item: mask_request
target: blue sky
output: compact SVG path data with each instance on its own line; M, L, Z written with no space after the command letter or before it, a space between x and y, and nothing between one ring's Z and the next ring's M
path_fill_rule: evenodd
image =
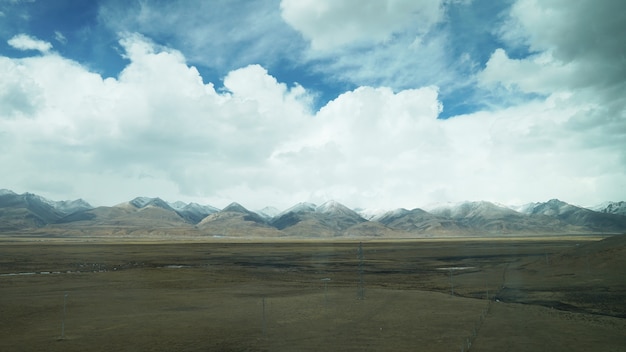
M0 13L0 161L14 172L0 176L0 186L20 192L31 191L57 199L83 197L95 204L111 205L138 196L153 196L223 206L236 200L252 208L273 205L283 208L300 201L322 202L332 198L357 208L417 207L431 203L482 199L510 204L557 198L584 205L626 198L619 184L626 184L625 75L624 2L607 0L575 2L519 0L501 1L472 0L272 1L37 1L1 0Z
M444 108L439 117L444 118L465 113L470 113L485 107L479 100L468 98L480 92L479 88L469 82L459 85L442 84L453 78L464 77L483 67L496 47L509 47L497 37L495 26L501 23L511 2L501 1L448 2L441 5L442 18L422 37L425 42L445 39L444 47L436 49L446 50L445 63L436 69L457 71L441 75L419 74L425 65L433 64L428 57L421 58L419 52L405 48L421 33L409 25L404 29L390 33L387 42L356 46L346 51L341 49L309 55L307 40L280 17L280 1L220 1L177 3L158 1L105 1L56 0L52 1L9 1L4 4L3 36L10 37L16 33L25 33L52 44L56 52L65 57L74 60L107 77L116 77L128 62L122 57L123 49L118 43L120 32L140 32L155 43L179 50L187 57L187 63L196 67L207 82L213 82L219 87L221 80L229 71L251 64L260 64L280 81L288 84L299 83L316 94L315 107L319 108L345 91L364 85L377 86L384 85L396 90L432 85L438 85ZM347 64L338 62L336 55L361 56L373 51L380 51L384 61L400 66L378 74L350 75L353 68L347 70L346 74L327 75L327 67L343 68ZM12 48L4 41L2 51L17 58L28 54ZM529 54L527 46L514 49L514 57L524 57ZM454 63L464 55L469 55L473 61L462 64ZM237 32L232 39L227 36L233 32Z

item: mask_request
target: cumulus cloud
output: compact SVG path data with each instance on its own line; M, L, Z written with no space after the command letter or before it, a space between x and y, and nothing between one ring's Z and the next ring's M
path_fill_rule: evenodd
M459 78L474 72L476 64L467 52L455 53L456 47L451 42L458 34L450 25L450 9L456 9L454 21L466 21L466 16L460 15L467 4L462 1L399 1L395 0L367 2L351 1L299 1L285 0L281 2L281 16L292 27L299 32L309 45L298 58L325 80L334 84L348 82L352 87L365 86L387 86L397 90L436 85L444 95L455 90L472 84L471 80Z
M308 107L311 103L311 98L303 87L296 83L292 88L288 88L286 84L280 83L268 73L266 69L257 64L238 69L230 72L224 79L224 87L236 97L244 101L253 101L258 107L258 111L270 118L280 119L283 122L287 122L285 117L296 112L296 116L301 116L309 111Z
M568 81L561 80L561 87L574 89L585 88L601 89L623 85L626 80L626 66L623 61L626 56L626 37L616 34L626 32L626 3L619 1L605 0L600 2L589 0L579 1L574 4L566 4L561 1L553 0L547 1L519 0L511 8L508 20L500 31L501 37L513 47L528 46L532 52L540 53L540 60L534 55L521 61L528 62L532 61L546 68L552 68L556 65L570 67L573 72L567 72ZM545 74L545 70L538 69L533 73L538 76ZM502 52L497 52L493 54L502 57Z
M222 90L207 82L181 52L155 43L140 34L126 33L119 39L129 63L117 78L105 78L76 62L55 54L22 58L0 58L0 103L0 165L12 172L2 174L2 183L19 191L39 192L53 198L84 197L96 204L114 204L139 195L158 196L223 206L235 200L255 209L270 204L285 208L299 201L319 202L333 198L354 207L414 207L432 202L483 199L504 202L536 201L554 197L581 204L626 197L614 186L626 183L623 116L601 117L607 110L620 111L620 105L600 105L596 99L580 99L580 92L564 90L505 109L460 116L446 120L437 119L442 107L437 86L401 90L364 86L345 92L315 112L311 107L311 93L301 85L281 82L261 65L249 65L230 71L224 78ZM542 82L524 81L522 74L506 81L495 67L503 64L530 74L546 60L537 56L520 63L499 51L484 73L486 84L508 83L529 91L540 89Z
M124 31L138 32L150 37L164 38L159 42L181 50L189 62L205 69L204 73L221 72L212 80L222 79L222 73L255 63L281 76L292 76L294 71L307 73L297 79L322 81L324 87L338 85L347 89L365 85L390 87L401 89L438 85L443 93L468 84L467 80L459 78L461 73L473 68L471 61L450 54L449 31L445 24L448 8L468 6L463 2L447 0L423 1L390 0L365 2L353 1L268 1L254 2L238 0L208 2L195 0L184 2L134 2L129 5L127 1L112 0L102 4L99 9L99 21L115 32ZM337 91L332 94L325 93L324 99L331 99L342 92ZM313 50L319 47L325 50Z
M564 63L554 59L550 53L543 52L524 59L511 59L504 49L497 49L492 55L486 65L485 69L479 73L480 82L484 84L500 84L510 90L520 90L525 93L538 93L548 95L556 91L566 89L572 81L577 79L578 66L574 63Z
M588 59L593 58L617 62L626 50L624 46L626 39L616 33L621 33L626 29L624 9L626 5L622 1L606 0L597 1L587 0L579 1L566 7L564 1L554 0L545 1L529 0L518 0L510 10L510 20L502 30L504 39L521 41L535 51L553 50L556 58L566 62L583 58ZM610 65L612 69L622 69L616 65Z
M8 44L16 49L21 50L35 50L40 52L45 53L52 49L52 45L48 42L37 39L26 34L18 34L13 37L7 41Z
M0 84L0 107L3 112L3 117L32 116L38 109L42 102L41 90L35 81L25 69L20 67L9 59L0 56L0 74L3 78L3 84Z
M229 92L217 93L211 83L205 85L196 68L187 65L180 52L158 46L139 34L125 34L120 41L130 62L117 79L105 79L74 62L55 55L20 59L2 59L0 71L19 72L0 83L0 92L7 92L0 101L3 105L0 130L8 136L3 142L5 148L10 148L14 155L3 154L7 165L14 165L23 170L10 181L20 183L35 182L37 169L50 169L48 179L53 180L57 174L54 169L77 174L76 178L67 179L59 173L59 182L70 188L80 178L116 174L132 184L141 184L141 178L167 180L181 189L195 191L202 185L202 194L213 194L228 184L243 182L241 177L250 177L249 170L264 161L292 123L308 111L306 92L299 85L289 88L279 83L262 68L254 65L232 72L225 80ZM83 190L87 195L98 190ZM30 118L17 118L27 114Z
M528 46L535 54L521 58L511 58L503 48L495 51L478 77L482 84L493 87L499 85L511 90L520 90L526 93L538 93L550 99L563 101L563 108L578 110L567 125L572 128L602 130L608 137L621 130L621 144L626 143L622 121L626 121L626 99L623 94L626 89L626 66L623 61L626 54L626 37L614 34L626 31L626 6L623 2L606 0L599 2L588 0L565 6L559 1L518 0L511 8L508 20L498 33L513 47ZM581 138L585 143L594 144L589 138Z
M365 2L356 0L338 1L327 0L317 1L282 0L280 5L282 18L305 37L311 41L311 45L314 50L326 50L345 45L362 42L369 44L385 41L394 33L403 29L411 22L417 23L418 34L423 34L433 25L440 21L443 16L442 1L389 0L370 2Z
M505 49L498 49L493 52L484 69L477 76L481 85L495 89L499 86L506 88L507 94L526 93L536 96L517 106L520 111L530 106L542 106L541 110L532 112L535 116L523 119L532 123L526 124L529 134L520 140L530 148L537 150L539 146L544 146L542 154L537 156L538 160L548 160L567 172L562 176L561 188L572 182L571 193L604 192L607 198L612 198L609 191L624 174L626 167L626 154L623 147L626 143L626 99L623 94L626 89L626 66L623 59L626 54L626 38L615 34L625 31L626 4L618 1L579 1L574 4L552 1L519 0L512 6L505 24L498 32L513 51L521 47L528 47L533 53L525 57L512 58ZM557 170L546 171L557 179Z

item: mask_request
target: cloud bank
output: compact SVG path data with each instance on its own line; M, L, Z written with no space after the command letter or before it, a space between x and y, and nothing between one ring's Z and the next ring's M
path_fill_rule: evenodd
M360 7L348 2L284 0L276 12L260 11L258 25L264 28L291 28L281 41L303 36L305 43L285 44L313 70L355 85L316 107L317 92L304 84L278 78L274 71L280 55L264 64L249 62L269 48L273 37L262 39L254 50L242 50L241 61L229 62L232 51L202 56L208 50L218 50L224 43L188 50L205 38L222 32L218 19L210 27L172 15L170 25L179 29L190 25L190 38L183 51L163 40L157 43L151 39L160 15L147 3L138 3L140 16L133 20L115 12L113 1L102 8L99 16L113 29L144 29L119 32L120 54L127 60L118 75L107 78L96 70L52 50L52 44L28 34L13 34L6 44L25 53L19 58L0 55L0 158L2 187L34 192L56 199L83 197L97 205L112 205L140 195L223 206L235 200L255 210L270 204L283 209L303 200L318 203L334 199L353 207L371 208L416 207L436 202L483 200L514 204L558 198L581 206L626 198L626 110L626 71L623 33L621 2L604 1L602 7L589 0L562 7L561 2L520 0L502 14L500 25L491 29L502 45L487 53L483 63L470 51L451 57L446 50L451 5L470 6L456 2L385 2ZM447 106L442 95L453 87L472 87L470 99L483 98L484 107L478 111L440 119ZM207 77L198 66L199 56L217 65L232 66L218 79ZM256 36L237 27L232 34L246 43ZM181 7L170 3L172 14L187 13ZM373 13L385 13L367 27Z
M314 50L327 50L345 45L365 43L378 43L389 39L391 35L403 30L412 22L416 23L419 33L424 34L432 26L441 20L443 16L443 9L440 1L388 0L372 2L364 2L356 0L338 1L326 0L314 1L282 0L280 6L283 19L306 38L311 41L311 45Z

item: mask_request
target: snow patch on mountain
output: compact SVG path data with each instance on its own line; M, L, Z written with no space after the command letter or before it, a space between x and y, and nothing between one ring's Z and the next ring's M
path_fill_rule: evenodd
M280 214L280 210L274 207L270 206L267 206L255 212L258 214L267 219L269 219L273 218L279 214Z
M626 216L626 201L621 201L617 202L609 201L598 205L591 208L592 210L597 211L603 213L621 215Z
M175 210L180 212L182 211L186 212L207 213L207 214L214 213L221 210L217 208L209 205L203 205L193 202L187 203L180 201L174 202L167 202L168 205Z
M17 195L17 194L10 190L6 189L0 189L0 196L3 195Z
M306 202L301 202L291 207L276 215L275 217L279 217L286 214L291 213L304 213L315 212L315 211L317 207L315 204Z
M205 212L209 214L218 212L221 211L217 208L209 205L202 205L197 203L191 202L183 207L181 210L184 211L194 211L199 213L201 212Z
M556 216L572 212L582 208L577 207L557 199L552 199L547 202L543 203L536 203L529 214L538 214L550 216Z
M372 220L377 217L379 217L389 212L390 211L389 209L377 208L366 208L368 209L366 209L358 208L353 210L362 217L367 220Z
M507 207L517 212L524 214L531 214L534 207L540 203L533 202L520 205L510 205Z
M222 208L221 212L229 212L246 213L250 213L250 211L237 202L233 202L223 209Z
M386 220L384 219L388 219L397 218L403 216L410 213L410 211L404 208L398 208L396 209L378 214L369 219L369 220L373 221L377 221L380 222Z
M177 202L167 202L169 206L178 211L179 210L181 210L187 206L188 206L188 204L184 202L180 201L175 201Z
M21 195L19 195L9 190L1 190L0 195L4 195L20 197L24 199L29 202L34 202L46 205L54 209L60 213L64 215L68 215L75 212L92 209L94 208L89 203L82 199L73 200L55 201L51 200L39 195L27 192Z
M94 208L89 203L82 199L76 199L78 200L56 201L52 201L53 207L58 210L65 214L69 214L74 213L80 211L88 210Z
M477 202L464 202L442 206L429 210L429 212L435 215L451 218L462 218L480 215L486 215L494 213L510 211L513 212L513 210L485 201L479 201Z
M137 197L132 200L129 203L137 208L142 208L144 207L154 199L155 198L145 197Z
M317 207L316 207L315 211L319 213L328 214L344 214L349 213L351 214L356 213L342 204L336 201L332 200L330 200Z

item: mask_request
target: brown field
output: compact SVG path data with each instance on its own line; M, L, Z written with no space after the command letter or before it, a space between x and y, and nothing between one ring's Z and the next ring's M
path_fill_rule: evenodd
M0 241L0 351L417 351L478 351L626 351L626 255L623 235L601 241L585 237L490 240L431 240L363 242L363 273L365 300L358 299L359 265L357 254L358 242L225 242L115 243L109 242L87 243L59 240L46 242Z

